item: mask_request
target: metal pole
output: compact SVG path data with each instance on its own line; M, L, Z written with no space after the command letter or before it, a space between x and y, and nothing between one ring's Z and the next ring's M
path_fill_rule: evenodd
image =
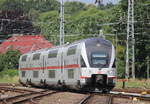
M64 43L64 2L65 1L61 0L60 11L60 45L63 45ZM61 71L62 75L64 75L64 56L63 52L62 52L60 60L60 66L62 66ZM62 79L61 80L63 84L63 76L61 76ZM62 46L62 48L63 48L63 47Z
M135 79L135 48L134 44L135 45L134 30L134 0L128 0L128 13L127 28L127 35L126 50L126 63L125 76L128 80L129 77L130 67L131 66L132 70L131 69L132 73L132 78ZM131 65L129 64L133 64ZM130 61L132 62L129 62Z
M128 0L128 15L127 28L127 34L126 47L126 65L125 74L125 78L128 79L129 77L129 27L130 15L129 16L130 12L130 0Z
M64 2L65 1L61 0L60 11L60 45L63 45L64 43Z
M64 22L65 24L64 17L64 1L62 0L62 23L63 21L62 25L63 23L62 30L62 44L64 44Z
M116 30L115 41L116 39L116 69L118 69L117 63L118 64L117 51L118 39L118 35Z
M149 58L148 56L147 67L147 79L149 79L149 72L150 66L149 62Z
M135 45L134 32L134 0L130 1L132 2L132 6L131 4L132 10L132 44L131 42L132 46L132 78L135 79Z
M127 80L129 77L129 57L128 53L129 55L128 50L128 46L129 48L128 43L128 39L127 41L126 45L127 43L126 50L126 64L125 77Z

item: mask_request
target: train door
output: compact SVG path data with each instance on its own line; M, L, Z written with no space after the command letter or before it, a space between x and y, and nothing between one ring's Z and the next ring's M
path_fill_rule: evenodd
M74 62L75 60L74 65L75 63L74 71L75 69L74 73L75 71L74 76L75 76L74 79L75 82L78 82L80 78L80 72L81 74L80 69L80 55L78 51L78 48L74 57Z
M46 56L45 52L44 52L41 57L41 62L42 60L41 65L42 68L41 73L41 81L44 81L46 78L45 74L47 73L45 73L46 69Z
M75 58L74 58L76 66L75 69L75 82L77 82L79 81L80 75L80 63L79 59L80 59L79 46L81 45L77 45L76 50ZM78 83L76 83L76 84L77 84Z
M41 65L42 67L41 53L34 53L32 59L31 58L32 62L32 69L31 67L32 71L32 77L34 84L39 84L41 77L41 70L42 72L41 68L42 69Z
M64 71L65 74L64 74L66 81L67 84L72 85L76 84L78 79L78 67L79 69L78 61L77 46L78 45L74 45L74 46L69 47L66 52L64 62L65 62Z
M19 70L20 68L19 72L19 76L21 81L26 83L27 79L29 75L27 74L29 74L27 69L28 67L28 55L23 55L20 60L19 65Z
M31 69L32 65L31 67L31 53L27 58L27 62L26 67L29 69ZM27 72L28 74L27 79L28 77L28 81L31 81L32 77L31 73L32 75L32 70L28 70Z
M64 82L65 81L64 68L64 63L65 65L64 60L64 49L66 48L61 48L60 56L59 60L60 64L60 73L61 77L60 75L61 79L60 77L61 80L59 81Z
M59 70L60 70L59 63L58 59L59 53L58 49L51 49L53 50L49 50L47 54L47 56L45 56L46 60L45 64L46 62L46 65L45 76L47 80L47 83L51 85L56 85L59 79L60 75Z

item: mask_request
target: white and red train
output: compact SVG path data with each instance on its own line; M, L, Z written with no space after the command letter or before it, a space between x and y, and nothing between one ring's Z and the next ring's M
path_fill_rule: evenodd
M115 65L115 51L114 47L111 42L108 41L101 38L88 38L90 39L81 40L68 45L60 46L52 48L35 51L24 54L20 57L19 64L19 74L20 82L23 84L29 84L39 86L49 86L58 87L63 86L75 89L87 89L91 90L96 88L103 91L108 91L112 89L115 85L116 72Z

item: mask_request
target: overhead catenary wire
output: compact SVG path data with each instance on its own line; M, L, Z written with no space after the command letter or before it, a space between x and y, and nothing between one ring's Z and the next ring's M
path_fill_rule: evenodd
M115 24L117 25L118 23L108 23L108 24L106 23L106 24L100 24L100 26L105 26L105 25L108 25L111 26L111 25L115 25ZM47 22L45 23L45 22L33 22L33 23L37 23L38 24L39 23L39 24L46 24L50 22ZM12 20L12 22L19 21L21 22L22 20ZM30 22L30 21L24 21L24 22L30 22L31 23L32 21ZM150 23L145 23L145 24L150 24ZM68 23L65 21L65 24ZM148 4L145 4L145 5L148 5ZM11 20L9 20L11 22ZM59 26L58 24L57 26ZM126 23L123 23L126 24ZM139 21L138 21L139 22ZM51 22L50 23L51 23Z

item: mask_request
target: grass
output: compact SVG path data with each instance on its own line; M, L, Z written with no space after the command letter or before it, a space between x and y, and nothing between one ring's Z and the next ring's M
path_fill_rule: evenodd
M133 80L135 79L129 79L129 80L125 82L125 87L128 88L135 88L146 89L144 88L149 89L150 89L150 79L147 80L143 79L141 80L137 79ZM123 82L119 81L117 81L116 88L122 88Z
M0 83L20 83L18 81L19 77L17 76L13 76L15 77L8 77L0 78Z
M0 83L18 83L18 78L19 80L18 74L18 70L14 69L10 69L8 70L4 70L0 72Z

